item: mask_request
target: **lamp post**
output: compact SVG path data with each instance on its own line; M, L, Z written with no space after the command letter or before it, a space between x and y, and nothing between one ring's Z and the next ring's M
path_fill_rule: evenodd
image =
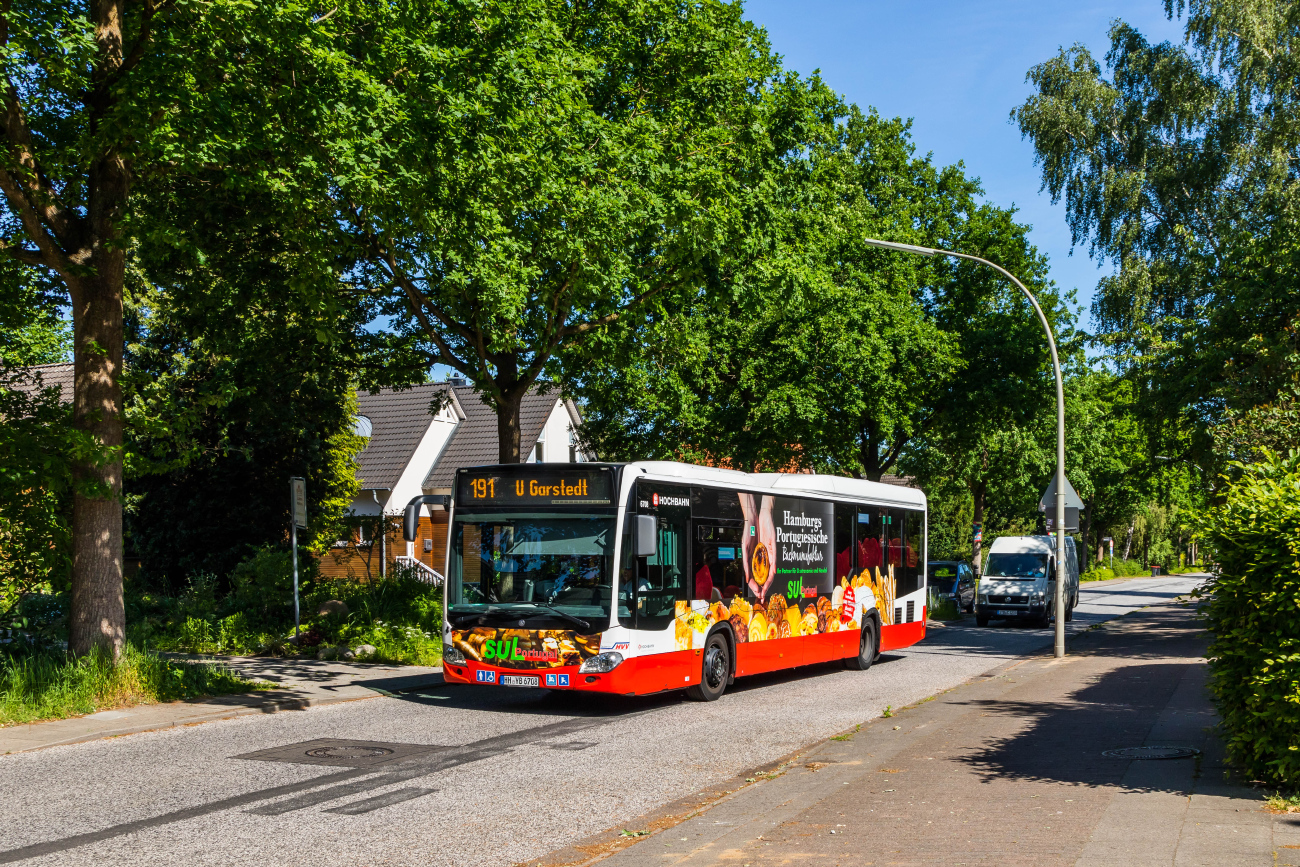
M1064 588L1066 572L1065 537L1065 431L1062 375L1055 341L1050 325L1036 299L1020 281L1001 266L980 257L946 250L866 238L865 243L872 246L929 257L937 255L965 259L986 265L998 271L1018 287L1031 304L1047 336L1055 378L1057 413L1057 462L1055 492L1056 560L1057 565L1054 592L1055 626L1054 633L1054 656L1059 659L1065 655L1064 627Z

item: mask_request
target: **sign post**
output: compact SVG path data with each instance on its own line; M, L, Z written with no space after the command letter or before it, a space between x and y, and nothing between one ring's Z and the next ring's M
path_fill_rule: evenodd
M307 508L305 479L301 477L290 477L291 495L291 531L295 632L295 647L300 643L299 575L298 568L297 528L307 528Z

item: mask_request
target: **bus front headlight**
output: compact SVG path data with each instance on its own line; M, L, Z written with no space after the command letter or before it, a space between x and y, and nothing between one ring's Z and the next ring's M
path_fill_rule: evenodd
M466 659L463 653L452 644L449 643L444 646L443 659L444 663L448 663L456 665L466 665Z
M594 673L606 673L611 671L623 662L623 655L616 651L606 651L598 654L584 661L579 668L579 673L585 674Z

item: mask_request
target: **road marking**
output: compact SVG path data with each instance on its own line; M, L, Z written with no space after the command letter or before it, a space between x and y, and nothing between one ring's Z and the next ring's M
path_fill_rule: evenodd
M388 765L393 771L375 777L373 769L352 769L325 775L309 780L267 788L143 819L111 826L100 830L33 844L0 852L0 864L6 864L61 852L98 842L288 795L301 793L332 784L349 784L323 790L329 792L346 789L338 794L286 809L267 811L272 815L288 812L338 797L367 791L499 755L518 747L631 719L652 711L642 711L603 718L579 717L498 735L460 746L444 747L442 751L431 755L426 753L403 762ZM372 778L353 784L349 781L368 776ZM401 764L409 767L397 770Z

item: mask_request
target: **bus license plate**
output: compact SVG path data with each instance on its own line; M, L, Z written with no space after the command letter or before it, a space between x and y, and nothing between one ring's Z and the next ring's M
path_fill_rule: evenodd
M1001 616L1016 616L1019 612L1015 610L1007 610L1004 609L996 611L996 615Z
M499 680L500 684L504 686L519 687L539 687L539 676L500 675Z

